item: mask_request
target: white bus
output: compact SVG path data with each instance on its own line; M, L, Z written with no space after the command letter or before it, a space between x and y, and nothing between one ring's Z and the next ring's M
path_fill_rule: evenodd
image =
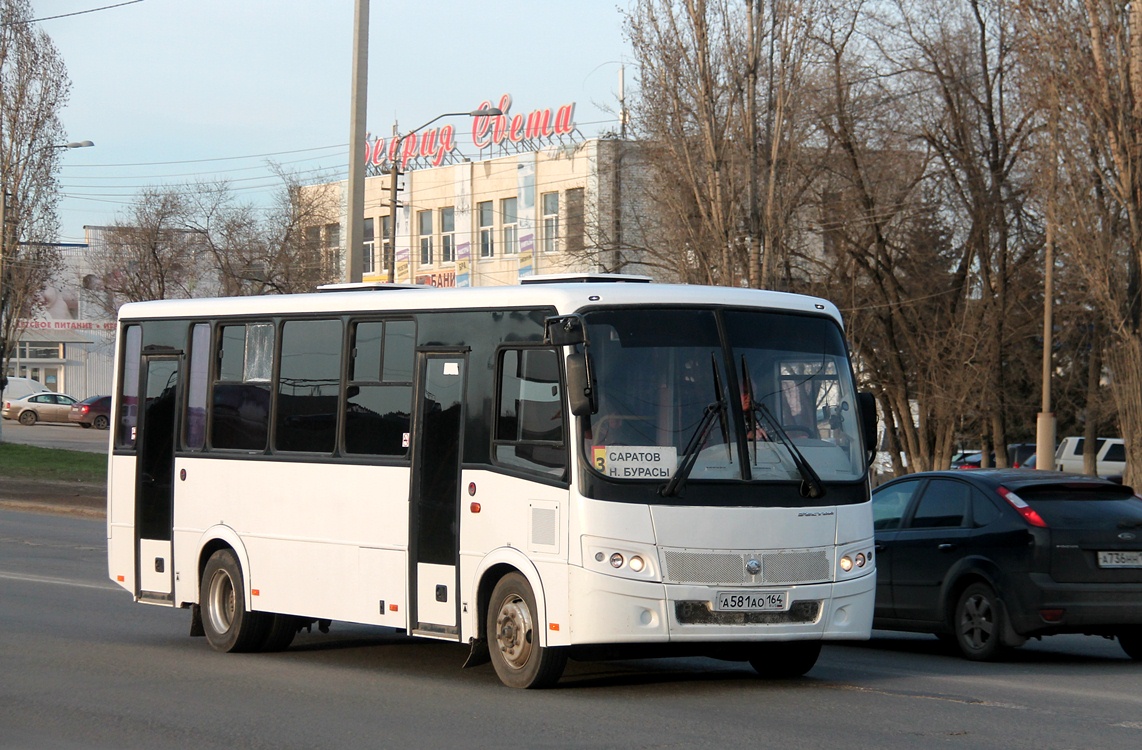
M338 621L386 626L415 635L470 644L467 666L490 662L509 687L544 687L560 679L567 657L702 655L747 661L763 676L798 676L813 667L823 641L869 638L876 587L867 471L875 417L870 394L857 394L838 310L823 299L754 290L640 283L641 277L540 278L516 287L451 289L337 285L313 294L131 303L120 309L107 512L109 575L139 602L191 609L191 631L222 651L280 651L304 628Z

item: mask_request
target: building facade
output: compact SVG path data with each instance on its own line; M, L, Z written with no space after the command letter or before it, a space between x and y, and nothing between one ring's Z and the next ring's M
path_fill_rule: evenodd
M391 225L392 174L381 171L366 179L362 281L412 283L451 287L511 285L529 275L611 270L604 237L617 216L614 164L620 141L594 139L557 145L478 161L462 160L455 163L404 171L398 178L396 226Z
M7 375L34 379L53 391L66 393L80 399L111 393L115 323L98 298L101 286L90 267L89 254L93 239L97 242L98 228L85 227L88 243L60 245L62 269L53 282L42 291L35 317L21 321L19 337L14 345L7 369Z

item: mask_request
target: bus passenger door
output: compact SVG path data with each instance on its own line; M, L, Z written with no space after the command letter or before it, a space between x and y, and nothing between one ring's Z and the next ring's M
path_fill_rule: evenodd
M458 531L464 403L467 355L461 352L420 352L418 357L417 408L412 463L413 468L410 507L410 590L412 631L422 635L458 639Z
M143 360L141 407L137 414L138 449L136 481L137 595L140 600L173 603L173 578L172 549L174 449L178 427L179 381L181 353L173 354L168 351L157 355L144 353Z

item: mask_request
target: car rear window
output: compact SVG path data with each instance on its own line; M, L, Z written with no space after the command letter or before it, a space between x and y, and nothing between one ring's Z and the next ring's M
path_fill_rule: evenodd
M1041 487L1026 487L1017 489L1016 494L1026 502L1051 526L1074 528L1105 528L1108 523L1126 528L1142 527L1142 501L1134 495L1130 488L1116 485L1100 485L1088 487L1071 487L1050 485Z

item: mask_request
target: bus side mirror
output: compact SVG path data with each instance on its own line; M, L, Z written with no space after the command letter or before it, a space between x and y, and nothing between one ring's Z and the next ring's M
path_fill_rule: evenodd
M871 392L859 392L857 396L858 407L860 411L860 423L866 452L871 455L875 454L877 447L877 415L875 397Z
M574 416L587 416L597 412L587 358L585 354L578 352L574 352L566 356L567 387L570 411Z

